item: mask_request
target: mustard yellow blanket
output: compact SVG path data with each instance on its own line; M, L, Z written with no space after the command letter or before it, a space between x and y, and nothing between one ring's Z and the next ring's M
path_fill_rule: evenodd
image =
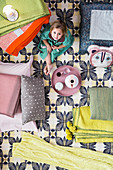
M37 136L29 134L30 133L23 132L22 137L22 142L20 143L14 143L13 146L13 156L16 157L22 158L26 160L31 161L43 163L45 163L57 166L71 170L95 170L99 169L100 170L108 170L106 169L112 170L113 168L113 156L111 155L106 154L92 151L87 149L79 148L66 147L55 145L48 143L42 139Z
M78 142L90 143L91 142L113 142L113 121L100 120L96 120L90 119L91 114L90 111L90 107L88 106L84 106L79 108L74 108L73 111L73 126L69 126L70 131L74 134L75 138L75 141Z

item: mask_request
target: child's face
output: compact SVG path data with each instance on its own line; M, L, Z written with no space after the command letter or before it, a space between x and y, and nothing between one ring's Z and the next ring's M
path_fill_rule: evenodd
M59 40L63 35L63 33L61 29L57 28L53 28L52 32L51 30L51 35L54 40Z

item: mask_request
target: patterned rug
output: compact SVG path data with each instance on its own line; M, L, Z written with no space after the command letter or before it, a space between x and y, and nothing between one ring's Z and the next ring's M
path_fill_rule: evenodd
M64 65L68 65L73 66L79 69L81 74L82 80L82 84L80 90L75 94L71 96L65 97L61 96L56 93L52 87L51 83L51 79L52 73L50 76L46 76L42 73L45 66L45 62L43 62L39 56L39 51L37 47L39 40L39 35L37 35L31 43L27 45L24 49L20 51L18 57L11 56L6 53L0 48L0 60L4 62L10 62L14 63L23 62L27 62L32 54L34 56L33 69L33 73L36 77L39 73L44 77L46 104L46 114L47 116L45 121L37 121L38 135L39 136L48 142L59 145L65 146L80 147L97 151L103 152L109 154L113 154L113 143L87 143L89 144L81 143L75 143L74 137L71 141L66 139L66 125L67 121L72 121L72 107L78 107L79 105L84 106L89 106L89 87L98 86L96 87L102 86L113 87L113 78L112 67L106 68L108 69L101 68L101 70L90 65L88 55L86 54L80 56L78 52L79 50L79 32L80 16L79 14L80 10L79 1L71 0L45 0L45 2L50 9L52 14L50 21L51 22L57 19L60 19L65 21L68 28L71 32L75 39L73 46L70 48L62 55L57 58L54 63L54 70L60 66ZM26 161L19 158L12 158L12 151L13 143L21 141L21 131L11 131L9 132L4 132L0 134L0 159L1 164L0 165L2 170L32 170L30 169L37 170L64 170L61 168L39 163ZM33 134L35 132L29 132Z

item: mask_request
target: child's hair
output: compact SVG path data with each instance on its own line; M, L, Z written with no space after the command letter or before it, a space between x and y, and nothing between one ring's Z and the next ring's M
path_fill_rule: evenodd
M67 34L67 29L66 25L63 21L59 20L57 20L53 22L50 29L50 34L54 28L58 28L62 30L63 34Z

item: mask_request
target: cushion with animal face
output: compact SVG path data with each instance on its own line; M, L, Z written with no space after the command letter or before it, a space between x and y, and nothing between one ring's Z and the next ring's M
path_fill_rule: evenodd
M95 67L109 67L113 62L113 46L109 47L106 47L94 45L91 45L89 46L87 51L89 52L89 56L91 65L93 65Z

